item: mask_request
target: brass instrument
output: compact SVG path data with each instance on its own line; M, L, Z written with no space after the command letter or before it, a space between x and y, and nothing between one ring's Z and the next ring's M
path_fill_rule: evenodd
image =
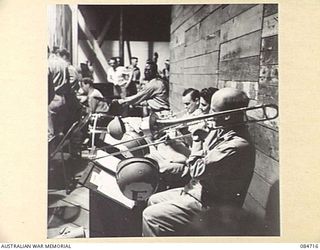
M240 123L243 124L256 122L260 122L274 119L278 117L278 106L274 104L265 104L257 106L246 107L229 110L202 115L187 118L171 119L159 119L158 115L154 112L150 117L150 122L149 120L151 134L155 137L165 131L169 129L186 127L205 121L213 121L217 117L225 117L234 114L238 113L242 113L244 117L244 121ZM211 127L211 129L218 129L224 126L220 126L218 127ZM249 111L253 112L251 116L246 113L251 112ZM271 113L267 111L268 109L273 110ZM259 109L263 113L259 113ZM254 118L254 116L258 116L258 118ZM235 123L231 125L236 125Z
M259 106L246 107L229 110L187 118L171 119L159 119L159 117L156 113L151 114L149 122L150 129L153 139L157 139L171 129L183 128L202 122L207 122L214 121L217 117L222 118L229 116L233 114L243 114L244 120L240 123L227 124L230 126L249 123L267 121L275 119L278 117L278 106L274 104L264 104ZM136 151L153 145L157 145L163 143L163 140L159 140L148 144L142 145L110 154L106 156L99 157L91 160L95 160L106 157L118 155L130 151ZM170 141L176 140L187 137L191 135L189 132L188 134L176 136L176 137L165 140ZM211 126L210 130L223 128L223 126ZM128 141L124 141L116 144L117 145L124 144ZM139 140L140 138L129 140L130 141ZM146 138L148 136L143 136L142 138ZM248 113L252 112L251 115ZM106 148L111 146L107 146Z

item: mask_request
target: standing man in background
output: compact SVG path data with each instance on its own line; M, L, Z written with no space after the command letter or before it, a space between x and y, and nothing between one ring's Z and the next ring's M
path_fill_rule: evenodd
M53 52L49 55L48 62L48 76L49 86L52 86L53 92L51 95L51 100L48 107L48 134L49 140L60 133L64 130L68 110L66 106L66 99L70 91L68 65L65 60L61 58L57 49L55 48Z
M130 74L129 79L127 85L127 95L125 96L131 96L137 93L137 89L139 88L141 73L139 67L137 66L138 64L138 58L136 57L131 57L131 63L128 67Z
M117 66L118 66L115 58L113 57L108 60L108 63L110 67L107 72L107 80L108 82L113 84L113 91L114 91L113 95L119 95L119 89L117 89L116 84L116 78L117 78L116 74L116 70Z
M162 71L161 74L162 72L162 78L168 82L169 82L170 68L170 62L168 58L165 62L165 67Z

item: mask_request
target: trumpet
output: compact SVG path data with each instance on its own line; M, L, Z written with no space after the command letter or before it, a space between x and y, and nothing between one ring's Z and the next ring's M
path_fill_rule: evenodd
M171 119L160 119L156 113L152 113L150 116L149 123L151 135L152 139L158 139L170 129L184 128L196 124L213 121L218 117L221 118L236 114L242 114L244 118L241 122L229 124L229 125L240 125L250 123L266 121L272 120L278 118L278 106L274 104L264 104L262 105L240 108L207 114L188 118ZM96 158L91 160L95 160L111 156L115 156L129 151L135 151L143 149L150 146L154 146L165 142L163 140L159 140L154 142L141 144L135 147L113 153L109 155ZM191 132L186 134L177 136L167 139L166 142L180 139L191 136ZM141 137L132 139L128 141L124 141L116 144L114 146L137 140L141 140L150 136L143 136ZM210 131L211 130L223 128L225 126L214 126L210 127ZM121 119L119 122L119 126L121 126ZM108 148L113 145L111 145L103 148Z

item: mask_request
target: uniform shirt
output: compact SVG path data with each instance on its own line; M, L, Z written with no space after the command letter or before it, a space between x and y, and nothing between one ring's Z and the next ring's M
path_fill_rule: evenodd
M115 84L116 82L116 78L117 78L116 74L116 70L114 68L110 67L107 71L107 78L108 82Z
M236 129L228 130L214 130L210 132L203 143L203 149L192 153L188 160L189 168L189 172L192 179L189 184L185 186L185 192L189 194L207 206L215 202L228 202L233 204L242 205L249 185L252 177L255 160L255 151L250 139L246 126L240 126Z
M132 65L129 65L128 68L131 72L131 82L138 82L140 81L141 73L139 68L137 67L132 67Z
M92 92L88 94L88 99L89 111L93 113L100 112L108 112L109 108L109 106L106 102L100 101L94 97L103 98L103 96L99 90L95 89L94 88Z
M138 104L144 101L146 101L148 105L152 110L157 111L165 110L169 110L168 89L164 82L160 79L154 79L147 83L143 89L133 96L127 97L124 99L124 103L131 104L131 105Z

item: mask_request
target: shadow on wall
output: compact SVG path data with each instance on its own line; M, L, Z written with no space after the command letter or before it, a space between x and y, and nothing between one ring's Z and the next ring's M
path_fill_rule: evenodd
M279 181L276 181L271 187L266 208L265 219L260 218L251 212L231 206L220 206L214 207L198 216L194 221L191 228L188 231L187 235L200 236L280 236L279 207Z

